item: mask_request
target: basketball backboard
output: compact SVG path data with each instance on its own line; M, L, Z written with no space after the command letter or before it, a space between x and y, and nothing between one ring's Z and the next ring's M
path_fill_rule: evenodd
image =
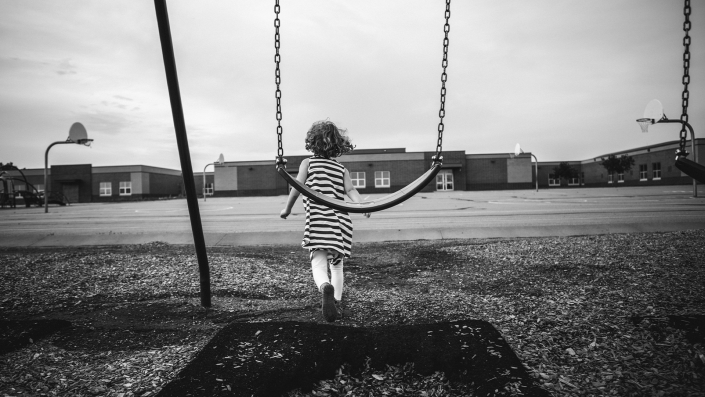
M643 133L648 132L648 127L649 125L657 123L665 118L663 111L663 107L660 101L655 99L648 103L644 111L643 118L637 119Z
M522 149L521 148L519 143L517 143L515 147L515 152L514 152L516 156L518 156L523 153L524 153Z
M84 126L80 123L76 121L70 128L68 140L77 143L81 143L87 139L87 132Z
M659 100L655 99L648 103L644 111L643 119L644 118L652 119L654 121L651 123L656 123L660 121L660 120L664 118L663 106Z

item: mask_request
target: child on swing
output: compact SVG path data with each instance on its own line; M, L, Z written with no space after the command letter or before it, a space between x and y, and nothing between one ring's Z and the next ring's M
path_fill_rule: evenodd
M322 313L327 322L333 322L342 312L341 304L344 280L343 271L343 259L351 256L353 225L348 213L324 206L304 196L303 201L306 217L302 247L309 250L314 281L322 295ZM351 151L354 147L343 129L338 129L333 122L327 120L314 123L307 133L304 148L313 153L312 157L303 160L296 179L310 188L335 199L343 200L346 194L353 202L361 202L360 195L353 185L348 170L334 158ZM280 213L281 218L286 219L290 214L292 208L300 193L296 189L292 189L284 209ZM327 274L330 268L330 280Z

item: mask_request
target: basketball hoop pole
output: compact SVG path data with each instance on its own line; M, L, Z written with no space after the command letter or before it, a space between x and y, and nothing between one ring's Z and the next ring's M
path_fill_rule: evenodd
M539 190L538 181L538 160L536 156L532 153L530 153L533 158L534 158L535 162L535 176L536 192L540 191ZM519 156L521 154L525 154L525 153L521 148L519 144L517 143L514 154L515 156Z
M44 205L45 213L48 213L48 201L49 187L47 183L48 179L48 155L49 151L54 145L61 144L72 144L76 143L68 139L65 141L58 141L53 143L48 146L45 152L45 156L44 179Z
M698 158L697 153L695 149L695 140L694 131L691 125L687 122L682 120L676 119L669 119L664 115L662 119L656 122L652 122L652 124L661 123L679 123L685 126L690 133L691 137L691 150L693 154L693 161L697 163ZM697 182L693 177L693 197L697 197ZM645 119L639 119L638 122Z
M69 137L64 141L60 141L54 142L48 146L45 152L44 182L44 212L48 214L48 196L50 192L48 182L48 155L49 151L54 145L61 144L79 144L89 146L94 139L87 139L87 132L81 123L74 123L69 130Z
M540 191L539 190L538 181L538 160L536 156L532 153L531 152L531 156L534 158L535 162L535 176L536 192Z
M682 120L676 119L669 119L664 116L664 118L658 122L663 123L679 123L685 126L690 133L691 137L691 151L693 154L693 161L697 163L698 159L697 152L695 148L695 140L694 131L691 125L687 122ZM697 192L697 181L693 177L693 197L698 197Z

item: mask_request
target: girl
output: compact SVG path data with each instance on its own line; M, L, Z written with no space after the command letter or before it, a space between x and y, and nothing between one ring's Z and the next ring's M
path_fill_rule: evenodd
M306 220L302 247L309 250L314 281L322 295L322 314L329 323L335 321L341 311L341 303L343 288L343 259L350 257L353 226L348 213L324 206L304 197L303 202L306 214ZM343 129L338 129L333 122L327 120L314 123L307 133L304 148L313 153L312 157L303 160L299 168L297 180L311 188L330 197L342 200L346 194L354 202L361 202L360 194L353 186L348 170L334 158L353 150L354 146L350 142ZM291 189L285 208L280 213L281 218L286 219L300 193L295 189ZM327 277L329 268L331 277Z

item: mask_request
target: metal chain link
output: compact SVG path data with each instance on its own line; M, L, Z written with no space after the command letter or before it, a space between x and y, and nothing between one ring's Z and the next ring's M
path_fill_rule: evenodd
M280 21L279 17L280 9L279 0L275 0L275 8L274 6L275 18L274 22L275 30L275 56L274 60L276 65L275 74L276 92L275 90L276 104L277 134L278 138L278 146L277 157L280 162L284 154L282 140L283 128L281 125L282 116L281 103L281 94L280 85L281 81L280 68L280 61L281 59L279 51L280 47L280 32L279 34Z
M276 88L275 95L277 103L276 112L277 125L278 147L277 157L280 159L284 156L282 139L283 129L281 125L282 116L281 105L281 93L280 86L281 82L280 65L281 57L279 52L280 46L280 37L279 28L281 23L279 17L280 9L279 0L275 0L275 18L274 22L275 30L275 78ZM445 100L446 92L445 83L447 79L446 69L448 65L448 54L450 23L449 25L450 11L450 4L451 0L446 0L445 20L446 20L444 27L445 36L443 42L443 58L442 62L443 70L441 77L442 84L441 93L441 103L439 113L440 121L438 127L438 136L436 152L436 159L440 160L442 152L442 140L444 128L443 119L445 115Z
M683 64L684 72L682 82L684 87L682 95L682 113L680 118L682 127L680 133L680 152L686 155L686 141L687 135L686 124L688 121L688 115L687 111L689 98L688 86L690 82L689 70L690 62L690 39L689 32L691 25L689 18L691 13L690 0L685 0L684 13L685 17L685 21L683 25L683 29L685 32L685 36L683 40L683 44L685 48L683 56Z
M448 57L449 35L450 27L449 20L451 15L450 8L451 0L446 0L445 21L444 30L445 36L443 42L443 58L442 63L443 71L441 77L442 85L440 94L440 107L439 114L440 120L438 126L438 135L435 159L437 161L441 161L442 147L442 141L444 129L443 121L445 114L445 107L446 91L445 84L447 80L447 76L446 69L448 65Z

